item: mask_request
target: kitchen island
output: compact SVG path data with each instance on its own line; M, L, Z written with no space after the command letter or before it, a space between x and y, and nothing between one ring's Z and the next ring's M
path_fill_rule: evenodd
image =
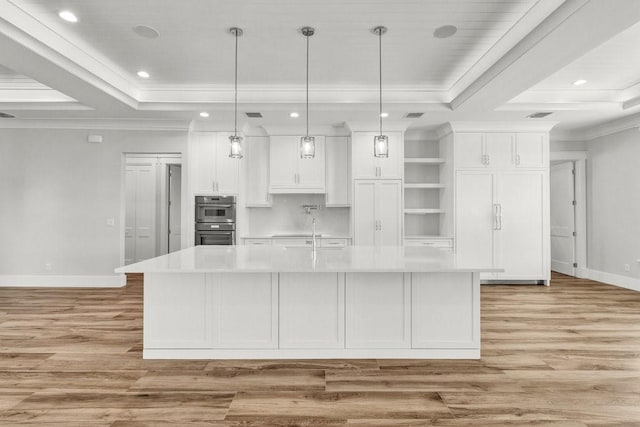
M468 268L458 265L454 254L427 247L382 247L352 246L344 248L319 248L315 254L307 247L257 246L197 246L117 269L119 273L144 272L144 359L268 359L295 358L480 358L480 286L479 273L500 271L492 268Z

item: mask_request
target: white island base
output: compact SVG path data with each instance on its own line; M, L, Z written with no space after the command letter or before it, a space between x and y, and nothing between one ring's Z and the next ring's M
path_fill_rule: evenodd
M144 358L157 359L286 359L359 358L459 358L474 359L480 357L480 289L479 272L457 268L451 255L428 248L355 249L328 249L308 266L305 248L297 248L287 253L287 248L235 248L224 253L219 248L199 247L153 259L160 262L153 265L148 261L123 268L118 271L144 271ZM361 271L365 267L373 271Z

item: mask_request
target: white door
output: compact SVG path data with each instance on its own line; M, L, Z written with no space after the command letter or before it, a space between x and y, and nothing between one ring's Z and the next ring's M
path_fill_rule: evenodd
M496 278L519 280L536 280L545 276L544 247L545 238L544 233L544 208L546 204L544 200L544 172L518 172L507 172L497 175L497 203L499 208L498 229L495 233L494 244L494 251L495 266L504 269L504 273L496 273Z
M321 191L324 192L325 186L325 144L324 137L315 136L315 154L314 158L308 159L301 159L299 153L299 138L297 138L294 150L296 154L298 179L298 184L301 189Z
M354 187L354 239L356 245L373 246L376 244L376 209L377 205L376 200L376 181L370 180L356 180Z
M126 165L125 184L125 264L142 261L156 256L157 224L157 180L155 164Z
M462 168L482 168L486 167L483 161L483 157L484 153L483 148L483 134L479 133L459 133L455 135L454 156L457 167Z
M491 168L505 168L513 166L514 146L515 135L511 133L485 133L484 148L486 158L487 166Z
M237 195L239 187L239 172L241 159L229 158L230 148L230 144L229 139L230 133L218 133L217 138L215 160L215 168L214 179L216 183L215 193L223 195Z
M169 167L169 187L168 192L169 196L168 209L168 231L169 235L168 244L168 250L170 253L181 249L181 200L182 170L181 165L171 164Z
M377 183L376 203L377 207L377 218L379 222L376 245L381 246L402 246L402 208L403 204L402 199L402 186L400 180L382 180Z
M456 251L459 267L480 267L493 266L494 232L498 225L494 203L494 174L489 172L473 171L459 171L456 176L456 224L455 228L456 242Z
M270 150L269 163L270 167L269 182L270 189L289 188L296 186L297 176L297 160L296 156L300 157L297 148L298 137L294 136L274 136L270 138Z
M191 176L193 192L196 194L212 194L214 190L214 164L216 156L216 137L215 133L192 133L190 136L190 145L189 145L191 164Z
M573 203L575 199L574 172L574 165L572 161L550 167L550 208L551 216L550 222L551 228L551 270L564 274L575 276L575 238L573 234L575 230L575 207Z
M370 179L377 178L376 174L378 165L374 156L374 149L373 138L376 133L366 132L354 132L352 135L352 171L353 179Z

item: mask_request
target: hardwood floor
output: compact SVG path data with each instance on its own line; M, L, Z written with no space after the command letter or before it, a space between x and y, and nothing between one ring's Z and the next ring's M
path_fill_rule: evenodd
M482 286L482 359L469 361L441 360L185 361L141 360L142 288L140 276L132 277L125 289L40 289L0 288L0 425L129 426L187 425L200 426L415 426L502 425L617 426L640 425L640 293L594 282L553 274L552 286Z

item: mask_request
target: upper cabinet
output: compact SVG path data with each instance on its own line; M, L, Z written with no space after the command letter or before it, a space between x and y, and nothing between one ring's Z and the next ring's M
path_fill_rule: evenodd
M300 158L299 136L270 136L269 153L269 193L325 193L325 137L315 136L315 157L311 159L304 159Z
M375 132L353 132L352 137L352 167L353 179L402 179L404 167L404 147L403 136L401 132L385 132L389 139L389 157L383 158L374 156L374 136L379 134Z
M192 190L193 194L212 195L237 195L239 190L239 173L241 160L229 158L229 137L232 133L222 132L192 132L190 136L189 148L192 176Z
M548 133L511 133L507 132L479 133L468 132L470 133L456 133L454 141L454 158L456 168L461 169L475 168L490 169L535 168L541 168L546 167L548 160Z

